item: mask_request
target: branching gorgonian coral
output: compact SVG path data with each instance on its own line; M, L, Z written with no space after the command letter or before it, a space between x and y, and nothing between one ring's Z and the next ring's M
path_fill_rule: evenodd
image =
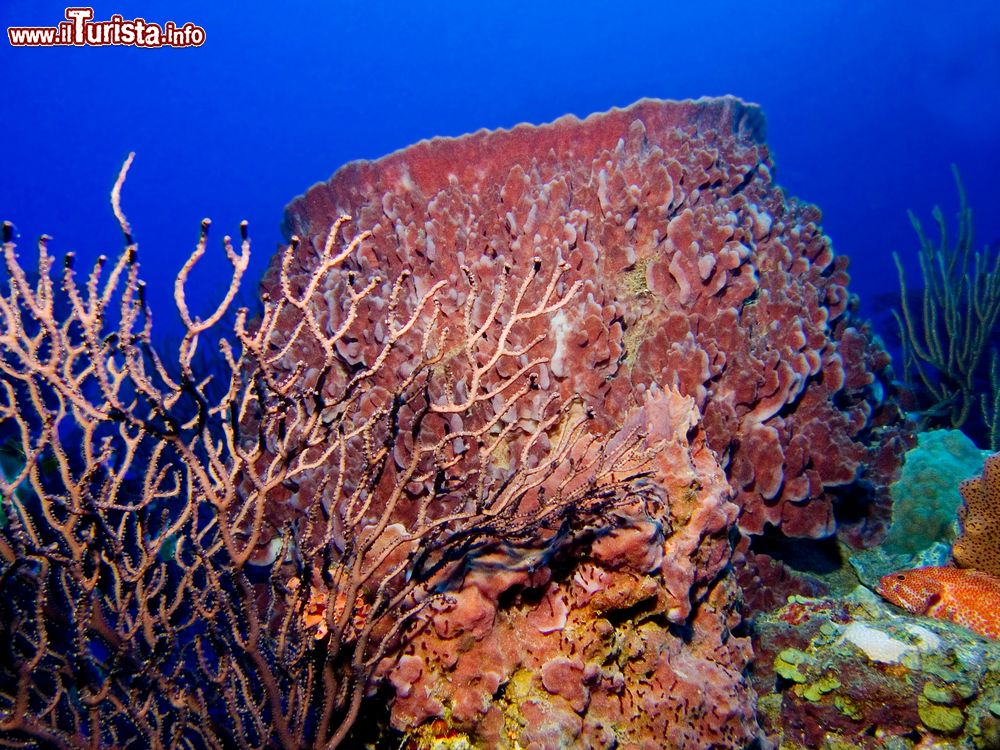
M539 259L513 288L479 289L470 273L463 346L446 350L437 311L440 283L415 294L406 275L394 280L384 315L382 352L370 361L346 362L340 351L358 332L356 310L382 280L374 269L352 276L344 315L320 320L313 298L329 271L357 258L367 234L340 242L346 216L335 224L306 284L293 283L285 271L298 246L294 238L285 253L280 297L265 299L259 320L240 309L231 330L217 333L247 270L249 243L245 222L239 248L224 238L233 277L216 308L203 319L191 311L185 283L207 246L208 220L173 289L185 331L173 358L155 348L135 244L119 202L130 156L111 194L127 247L115 261L102 257L82 279L68 255L58 282L46 237L39 242L37 279L25 272L5 223L2 246L8 281L0 296L0 431L10 449L3 462L0 543L0 745L23 747L335 747L349 737L379 664L396 652L428 610L449 607L449 587L473 556L492 549L569 543L575 528L596 528L606 508L647 499L641 434L592 434L586 412L575 398L530 402L543 358L531 357L537 342L512 347L509 334L525 321L554 316L577 291L577 285L559 292L563 266ZM404 375L383 366L388 354L404 340L417 355ZM198 371L196 353L214 335L219 352L214 372ZM325 503L301 496L299 482L319 470ZM299 346L323 352L322 367L293 364ZM508 373L500 385L485 389L475 375L493 367Z
M981 252L973 252L973 229L972 216L957 169L953 164L953 173L959 193L958 234L953 243L949 240L947 227L940 207L934 207L933 216L939 232L939 240L936 244L925 234L917 217L910 212L910 219L920 242L919 261L924 284L920 312L912 310L908 297L904 270L898 254L893 254L898 271L901 292L900 313L894 313L900 329L905 377L927 396L925 422L961 428L977 408L981 410L986 437L994 449L1000 447L997 410L1000 387L996 364L999 351L995 344L1000 327L1000 256L988 247Z

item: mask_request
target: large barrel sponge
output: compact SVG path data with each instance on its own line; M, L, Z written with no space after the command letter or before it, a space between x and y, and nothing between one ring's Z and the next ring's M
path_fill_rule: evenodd
M563 556L548 548L520 560L514 552L470 562L471 572L451 590L455 606L429 618L420 634L382 673L395 692L392 723L413 732L460 729L494 747L613 747L618 726L630 747L745 748L758 734L744 672L751 655L738 615L740 594L730 561L737 529L816 538L838 533L859 544L878 538L889 515L888 487L906 444L898 411L885 399L889 358L852 315L845 258L834 255L816 208L787 198L774 183L759 108L730 97L686 102L647 101L590 117L422 142L376 161L352 163L287 206L285 231L300 238L287 278L307 278L336 218L349 213L358 228L372 231L359 252L331 273L311 299L320 322L357 314L359 335L336 345L343 371L324 378L324 393L343 387L353 369L372 364L384 350L386 309L404 318L437 283L438 322L448 330L439 376L428 383L426 399L467 398L471 382L480 394L496 394L510 444L539 421L536 405L580 395L597 434L641 423L647 438L669 436L652 477L662 506L616 513L618 527ZM468 378L473 356L462 347L468 319L498 319L508 347L525 353ZM523 294L529 307L550 294L563 295L580 287L560 310L504 328L517 306L501 300ZM420 354L401 341L379 363L388 387L409 375ZM514 412L504 411L502 386L522 367L536 372L531 390ZM300 482L288 503L339 502L317 471L317 480ZM322 352L289 351L289 366L314 368ZM350 291L370 285L371 293L353 309ZM555 288L530 280L541 266ZM278 273L269 274L263 290L277 294Z
M382 284L359 311L372 322L365 338L343 344L346 359L371 361L380 347L380 323L394 279L404 272L413 274L415 294L444 280L443 314L458 341L463 303L469 291L463 266L487 289L496 284L501 263L512 268L512 289L536 257L570 264L563 284L584 283L578 298L537 333L548 337L534 353L551 359L540 377L543 391L582 394L605 429L622 424L650 386L675 387L695 400L710 447L720 456L741 509L740 528L756 534L771 526L792 537L824 537L836 532L857 545L879 537L889 516L888 483L894 478L904 446L898 410L885 400L889 358L851 314L846 257L836 256L819 226L819 209L786 197L772 179L772 163L763 138L763 117L758 107L727 97L680 102L648 100L581 120L569 115L552 123L424 141L378 160L353 162L287 206L286 232L302 238L298 261L305 269L314 260L332 222L344 212L353 216L356 227L373 231L360 265L332 275L318 303L346 307L344 273L383 276ZM398 350L395 365L405 370L410 353ZM496 372L484 388L508 374Z

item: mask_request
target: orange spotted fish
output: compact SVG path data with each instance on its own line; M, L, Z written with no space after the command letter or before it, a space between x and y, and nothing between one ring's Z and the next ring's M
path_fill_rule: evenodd
M951 621L991 638L1000 639L1000 577L974 570L949 567L923 567L905 571L901 571L882 577L877 588L878 593L891 602L913 613Z

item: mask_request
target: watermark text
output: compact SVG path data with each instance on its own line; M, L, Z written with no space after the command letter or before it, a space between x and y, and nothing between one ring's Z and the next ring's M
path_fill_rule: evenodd
M66 7L64 20L53 26L12 26L7 29L8 38L11 45L17 47L96 46L177 47L196 47L204 44L206 36L205 29L191 22L180 25L170 21L162 23L149 22L142 18L126 19L121 14L113 14L108 21L94 21L94 10L90 7Z

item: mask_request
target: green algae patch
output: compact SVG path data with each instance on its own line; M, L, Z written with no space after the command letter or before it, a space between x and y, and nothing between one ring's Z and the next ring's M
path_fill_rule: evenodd
M922 693L930 702L941 705L950 705L955 703L957 697L952 689L937 685L932 682L928 682L924 684Z
M820 633L824 636L831 638L837 637L842 633L842 629L833 623L828 621L820 625Z
M968 700L974 697L978 693L978 688L976 684L967 680L959 680L950 686L961 700Z
M923 665L922 671L928 674L938 677L943 681L947 683L957 682L960 678L960 673L949 667L934 661L930 661Z
M962 730L965 723L965 716L962 710L956 707L936 705L922 695L918 697L918 714L922 723L928 728L946 734L955 734Z
M784 678L800 684L807 682L807 676L798 668L808 660L808 656L803 652L792 648L788 648L781 651L775 659L774 666L775 672Z
M818 702L827 694L842 686L841 682L835 677L831 675L825 675L818 680L802 688L801 695L806 699L812 702Z
M951 667L938 664L932 659L926 661L922 666L923 673L939 678L946 685L938 687L942 690L948 690L959 699L967 701L973 698L979 691L979 687L969 674L961 674ZM947 702L957 702L954 698ZM925 692L932 700L931 696Z
M848 696L838 695L834 697L834 706L846 716L855 720L862 720L865 714L863 708Z

